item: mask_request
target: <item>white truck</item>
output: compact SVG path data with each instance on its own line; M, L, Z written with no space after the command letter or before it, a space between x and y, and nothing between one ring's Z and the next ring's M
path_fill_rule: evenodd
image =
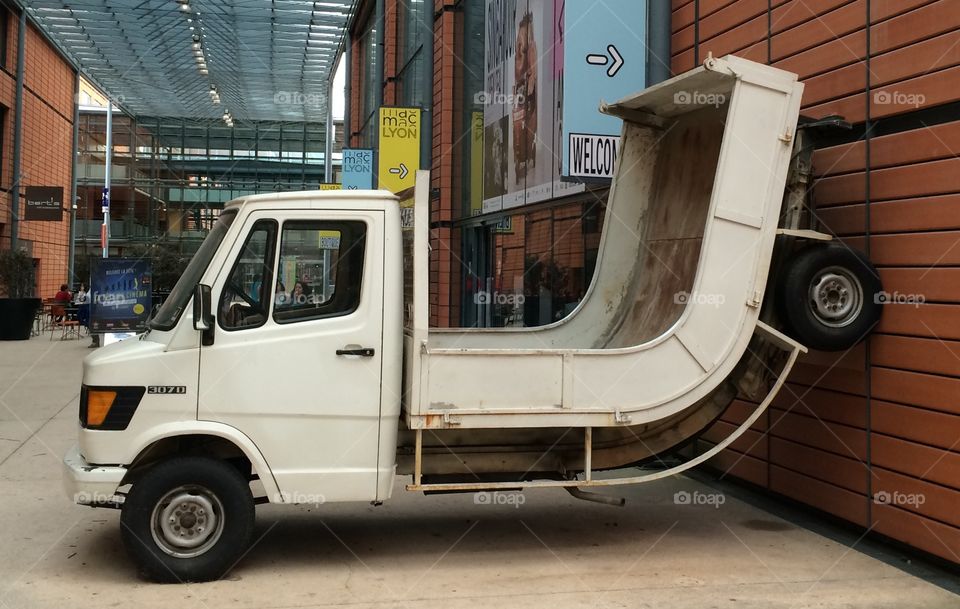
M558 487L584 499L616 503L614 498L584 489L642 482L675 474L710 459L742 434L768 406L806 344L823 349L845 349L862 338L879 318L877 273L865 258L816 231L808 205L810 149L797 125L802 87L793 74L732 57L708 59L703 66L602 109L624 120L621 152L608 202L598 264L589 292L569 317L547 326L517 329L428 329L429 175L419 172L411 206L386 191L301 192L251 196L229 202L146 333L94 351L84 360L78 446L63 459L68 496L87 506L120 508L124 545L144 573L158 581L195 581L221 577L250 543L257 503L381 502L390 498L398 476L410 476L406 490L432 493ZM720 416L739 392L756 400L756 410L730 436L705 453L667 467L622 470L625 466L650 463L696 437ZM595 471L622 469L597 478Z

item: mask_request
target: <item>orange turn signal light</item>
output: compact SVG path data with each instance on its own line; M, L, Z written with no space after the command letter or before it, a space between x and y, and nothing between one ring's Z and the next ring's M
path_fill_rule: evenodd
M93 427L102 425L106 418L117 396L117 391L93 390L89 390L87 398L87 425Z

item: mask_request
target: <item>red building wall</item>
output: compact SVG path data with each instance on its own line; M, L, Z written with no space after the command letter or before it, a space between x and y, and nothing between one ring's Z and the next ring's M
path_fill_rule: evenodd
M721 470L947 560L960 563L960 397L960 173L960 109L941 108L940 124L925 128L922 117L895 132L820 150L815 157L817 213L828 229L853 246L867 251L881 273L887 293L918 297L923 304L886 304L881 324L867 342L841 354L812 353L803 359L767 415L713 463ZM775 0L673 0L673 72L689 70L710 53L719 56L732 53L798 73L806 85L802 113L815 117L839 113L855 124L898 117L903 118L960 100L960 10L953 0ZM747 416L752 405L739 401L705 437L716 442Z
M21 188L19 239L31 241L33 256L38 262L37 289L40 297L52 297L67 277L70 214L65 212L61 222L23 221L23 187L31 185L64 187L64 207L70 206L72 145L76 76L73 69L35 27L28 24L25 45L25 64L21 169L23 177L19 185L14 183L13 168L18 21L18 15L9 12L6 22L6 63L0 70L0 104L4 109L0 155L0 220L3 224L0 234L0 247L9 248L11 224L10 194L13 187Z

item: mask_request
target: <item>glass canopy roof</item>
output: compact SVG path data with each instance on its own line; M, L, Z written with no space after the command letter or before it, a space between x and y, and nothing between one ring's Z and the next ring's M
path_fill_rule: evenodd
M337 56L354 0L327 1L277 0L23 0L32 18L80 67L83 73L110 95L115 103L134 115L166 116L231 120L276 120L325 122L327 102L327 82Z

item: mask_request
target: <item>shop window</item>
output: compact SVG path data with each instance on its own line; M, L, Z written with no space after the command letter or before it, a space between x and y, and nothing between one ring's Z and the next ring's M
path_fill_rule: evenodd
M377 95L376 90L378 86L382 87L382 83L377 83L377 64L380 60L376 42L377 32L375 25L375 19L372 14L363 27L361 36L359 36L357 65L360 71L359 114L361 123L359 131L361 147L373 147L373 136L377 109L376 105Z
M8 107L0 105L0 159L5 159L6 141L4 137L7 131L6 126L7 128ZM0 178L2 178L1 174Z
M432 26L432 7L422 0L414 0L400 4L401 11L398 26L398 51L400 68L396 78L398 89L398 105L424 108L429 86L432 87L432 79L428 80L427 63L423 48L424 29Z
M0 67L5 68L7 67L8 54L7 49L9 41L10 11L4 7L0 5Z

